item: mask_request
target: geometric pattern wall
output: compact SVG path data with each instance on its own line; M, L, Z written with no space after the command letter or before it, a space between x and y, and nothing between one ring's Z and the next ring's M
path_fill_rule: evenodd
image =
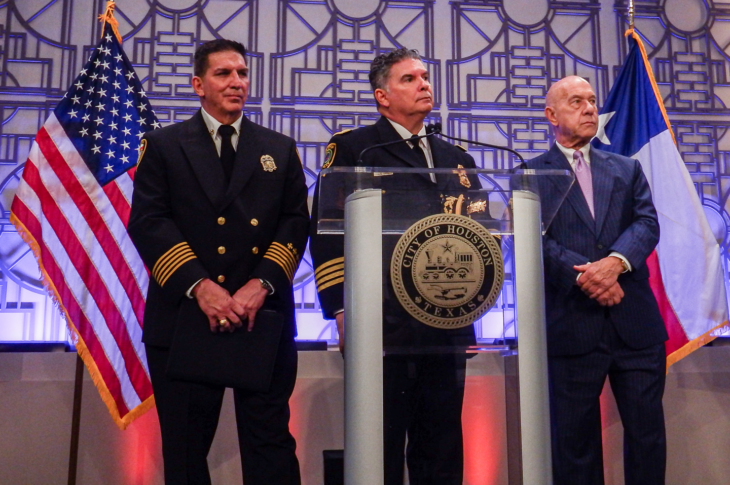
M528 159L548 150L553 137L542 115L546 91L553 81L574 73L589 79L602 103L627 52L623 31L627 28L626 0L161 0L118 0L116 14L125 49L162 124L184 121L196 111L199 103L190 86L193 54L197 43L222 36L243 42L250 51L251 89L245 112L254 121L296 138L310 187L322 165L326 143L334 132L373 123L377 118L367 77L369 62L379 53L400 46L416 47L424 57L434 85L435 105L431 120L441 121L449 135L512 147ZM104 10L105 0L0 0L0 340L66 340L65 326L42 288L33 256L8 221L10 204L34 135L66 91L101 34L97 16ZM636 27L644 39L684 160L691 174L716 237L721 241L726 269L730 239L730 0L636 0ZM320 317L310 258L306 256L295 279L300 335L306 338L330 338L332 330ZM512 155L472 145L468 149L482 168L511 168L515 162Z

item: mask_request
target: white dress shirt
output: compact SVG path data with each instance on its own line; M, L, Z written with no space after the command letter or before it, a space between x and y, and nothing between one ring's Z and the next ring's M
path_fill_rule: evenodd
M214 142L219 157L221 152L222 138L218 131L219 127L223 124L212 116L203 108L201 106L201 113L205 124ZM231 124L235 131L231 137L231 141L233 146L234 151L236 150L239 137L242 120L242 113L237 120Z
M428 168L434 168L433 159L429 144L426 138L419 139L419 144L425 155ZM388 119L388 120L403 139L410 139L413 135L411 132L398 123ZM427 135L425 125L420 130L417 135L422 136ZM436 178L434 173L430 173L431 182L436 183ZM407 143L410 148L413 149L413 144L409 141Z

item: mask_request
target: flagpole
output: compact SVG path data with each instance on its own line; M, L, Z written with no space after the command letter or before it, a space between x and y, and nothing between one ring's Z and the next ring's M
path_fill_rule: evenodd
M634 11L635 13L634 6L634 2L633 0L629 0L628 12L629 22L629 29L632 30L634 29Z
M68 474L68 485L76 485L77 466L78 460L78 454L80 426L81 403L83 384L83 374L84 364L82 359L77 353L75 378L74 393L74 398L72 414L72 428L70 446Z

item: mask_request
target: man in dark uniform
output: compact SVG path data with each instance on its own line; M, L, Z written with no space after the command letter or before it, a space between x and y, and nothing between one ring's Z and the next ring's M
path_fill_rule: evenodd
M307 240L308 216L305 179L294 140L254 124L241 115L250 84L243 45L229 40L216 40L201 45L195 53L193 88L200 98L202 109L187 121L145 134L136 175L129 232L151 274L144 320L143 336L161 427L166 484L211 484L206 458L215 434L225 387L172 380L166 374L169 351L184 302L194 298L201 311L199 325L209 325L211 332L243 332L253 329L259 309L274 308L286 317L268 393L233 389L244 480L246 485L300 484L295 441L289 431L289 398L295 385L297 362L292 280Z
M383 322L384 366L385 484L402 485L405 450L411 484L461 484L463 476L463 452L461 418L466 362L465 347L475 343L473 325L450 331L427 326L411 317L399 303L393 291L388 264L383 264ZM381 117L374 125L336 134L327 148L325 165L354 166L362 150L377 144L399 140L403 142L368 151L362 160L365 166L396 167L475 168L474 160L463 150L434 137L406 142L412 135L426 135L423 121L433 108L433 95L427 72L416 50L402 48L377 57L371 64L370 80ZM320 193L318 189L315 194L310 246L320 302L326 319L336 319L341 349L344 343L344 242L342 236L316 234ZM418 196L419 202L384 207L382 211L392 217L414 218L412 212L416 206L424 216L444 212L440 195L463 193L468 187L477 188L479 183L476 177L412 175L408 177L381 177L380 182L389 194L402 188L409 198ZM406 348L439 348L442 353L427 355L405 355ZM389 259L397 242L398 236L386 236L383 245L383 254Z

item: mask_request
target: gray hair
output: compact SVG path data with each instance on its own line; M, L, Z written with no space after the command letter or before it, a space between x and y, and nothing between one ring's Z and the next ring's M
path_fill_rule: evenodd
M373 60L370 67L369 78L370 83L373 90L378 89L386 89L386 85L390 74L390 70L393 65L407 59L411 59L422 60L420 55L416 49L410 49L403 47L398 49L379 55Z

